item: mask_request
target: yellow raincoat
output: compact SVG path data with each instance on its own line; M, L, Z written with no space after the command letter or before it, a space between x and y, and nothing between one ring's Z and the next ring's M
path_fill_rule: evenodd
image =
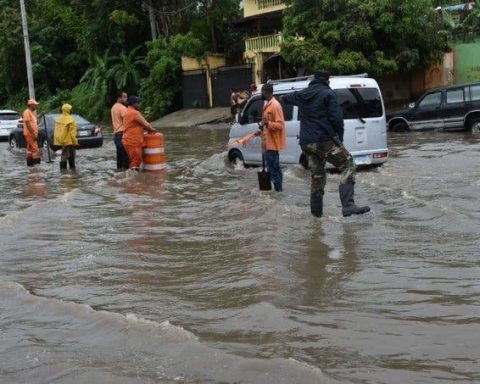
M55 123L54 138L54 145L63 147L70 146L78 146L78 141L76 137L77 133L77 126L75 121L71 113L72 111L72 106L68 104L64 104L62 107L62 115L58 117Z

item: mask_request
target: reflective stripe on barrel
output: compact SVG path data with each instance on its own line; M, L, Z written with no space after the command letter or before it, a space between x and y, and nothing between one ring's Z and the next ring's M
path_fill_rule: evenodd
M143 149L143 168L144 172L151 173L163 173L166 168L165 160L164 145L164 139L163 134L159 133L149 134L145 136L145 145Z

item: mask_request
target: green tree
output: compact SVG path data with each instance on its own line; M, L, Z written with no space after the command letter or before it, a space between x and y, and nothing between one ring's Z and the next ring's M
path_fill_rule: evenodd
M384 75L396 72L406 72L425 67L441 59L443 52L447 49L446 38L440 33L442 21L434 11L432 0L405 0L401 2L390 0L288 0L289 6L284 15L284 42L281 49L283 57L292 64L305 66L309 71L318 68L325 68L336 74L348 74L365 71L374 76Z
M190 33L185 35L175 35L169 40L163 38L147 43L148 53L146 59L146 63L149 69L149 74L142 82L141 95L145 103L149 108L147 112L150 118L158 117L168 112L176 95L181 89L181 56L198 57L204 53L204 44Z
M142 46L138 46L131 51L130 53L126 54L122 51L119 55L110 57L110 67L107 73L108 78L113 79L118 90L122 89L130 93L137 93L140 85L141 75L146 73L147 68L145 60L145 57L138 54L138 53L145 48Z

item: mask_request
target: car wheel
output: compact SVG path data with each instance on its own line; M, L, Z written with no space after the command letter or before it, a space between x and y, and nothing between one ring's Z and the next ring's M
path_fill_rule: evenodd
M18 148L17 140L16 140L15 136L12 136L9 141L9 145L11 149L16 148Z
M480 133L480 118L473 118L469 123L469 131L476 134Z
M240 163L245 166L243 157L240 151L236 150L231 150L228 155L228 159L230 163L230 165L235 166L235 164Z
M410 130L408 124L402 121L400 122L395 123L391 126L390 130L394 132L406 132Z

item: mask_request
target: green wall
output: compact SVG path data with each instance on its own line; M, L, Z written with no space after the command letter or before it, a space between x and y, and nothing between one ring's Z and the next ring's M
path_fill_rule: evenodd
M455 81L457 84L480 81L480 40L470 43L459 44L454 47L455 53Z

